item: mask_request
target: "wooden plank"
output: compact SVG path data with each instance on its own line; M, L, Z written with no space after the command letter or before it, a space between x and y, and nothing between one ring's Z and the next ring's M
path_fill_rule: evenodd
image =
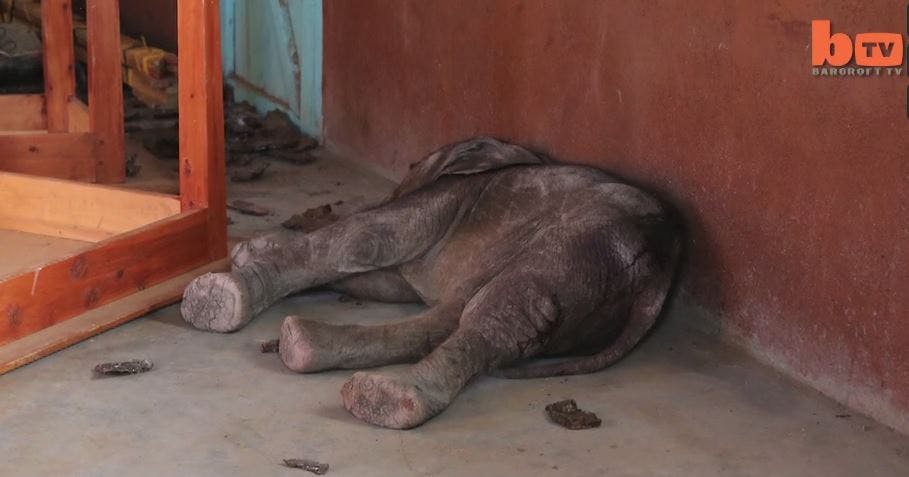
M92 181L95 177L94 163L99 147L98 137L90 133L28 133L25 134L0 135L0 170L4 171L74 180Z
M148 192L122 189L0 172L0 228L84 241L99 241L127 232L180 213L180 202L176 197Z
M206 235L212 260L227 256L226 236L227 232L224 133L223 120L223 74L221 62L220 9L218 0L186 0L178 2L179 60L180 157L181 195L183 210L207 209L209 229Z
M186 286L193 278L205 273L228 270L230 261L225 259L193 270L93 310L87 312L58 324L0 347L0 375L58 351L78 342L144 315L156 309L179 301Z
M0 130L4 133L10 131L47 130L47 122L45 110L45 101L43 95L0 95Z
M151 225L132 233L122 235L100 243L97 247L31 272L0 282L0 346L9 343L121 298L140 291L177 275L211 262L205 242L198 239L204 236L206 215L204 211L192 211Z
M47 109L47 129L51 132L69 132L68 104L75 95L75 68L72 8L70 0L43 0L41 4L42 12L42 28L44 43L44 63L45 93Z
M90 120L88 106L74 96L68 105L69 123L69 128L71 132L90 132Z
M46 135L47 133L46 129L32 129L30 130L7 130L0 132L0 136L10 136L33 135Z
M96 178L98 182L108 183L125 181L125 147L120 36L119 0L87 0L86 15L88 28L89 102L90 130L102 138L97 158Z

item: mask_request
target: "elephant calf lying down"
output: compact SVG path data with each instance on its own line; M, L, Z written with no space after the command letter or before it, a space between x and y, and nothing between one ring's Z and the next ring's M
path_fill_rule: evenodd
M595 372L613 363L630 351L653 325L669 289L679 255L682 234L666 208L653 197L594 168L560 164L520 147L483 137L443 147L415 165L389 201L310 233L281 232L242 243L233 252L233 271L200 276L185 289L182 316L197 328L222 332L236 331L283 296L324 284L359 298L398 302L424 301L430 308L404 322L374 326L333 325L289 315L282 324L279 352L282 360L292 370L305 373L334 369L358 369L417 362L402 371L356 372L341 390L344 407L356 417L376 425L393 428L416 427L444 410L471 378L484 373L513 378L536 377ZM530 357L575 356L555 363L510 367Z

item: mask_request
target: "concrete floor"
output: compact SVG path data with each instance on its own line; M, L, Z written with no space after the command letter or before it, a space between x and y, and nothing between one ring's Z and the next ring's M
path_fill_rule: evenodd
M242 331L227 336L200 332L185 326L176 307L168 307L0 378L0 476L62 475L83 476L150 475L222 476L311 475L279 465L284 458L308 458L330 463L333 476L481 475L750 476L909 476L909 439L892 431L774 373L711 334L686 310L672 310L660 328L638 349L616 367L594 375L522 381L481 378L471 385L445 413L414 431L393 431L371 427L351 417L340 405L339 389L351 372L298 375L285 370L276 355L259 353L258 342L276 337L281 318L292 313L333 322L376 322L401 318L419 310L420 306L340 302L336 294L324 292L291 297L276 305ZM233 215L233 233L244 236L275 226L290 212L343 199L350 209L378 199L392 184L356 171L341 161L325 160L306 166L277 165L262 182L232 187L231 194L275 208L275 216L261 220ZM547 403L570 397L604 419L601 429L567 431L546 421L543 410ZM146 357L157 363L154 371L138 376L95 379L90 370L98 362Z

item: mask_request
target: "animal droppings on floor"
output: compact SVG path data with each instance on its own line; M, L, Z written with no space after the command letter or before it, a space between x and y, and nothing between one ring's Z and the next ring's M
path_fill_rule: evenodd
M285 459L283 464L287 467L301 469L317 475L323 475L327 473L329 469L329 464L321 463L307 459Z
M250 182L258 179L262 177L271 164L268 162L259 162L261 163L242 167L238 167L233 170L230 175L233 182Z
M545 409L548 416L551 421L563 427L573 430L579 430L600 427L602 421L596 414L579 409L574 399L568 399L547 405Z
M119 376L143 373L152 370L154 365L150 360L143 359L141 360L136 360L120 362L113 362L98 364L93 369L96 374L107 376Z
M244 200L233 200L228 204L228 208L245 215L258 216L266 216L271 213L270 209L258 205L252 202Z
M333 212L331 204L325 204L317 207L310 208L301 213L294 215L282 223L282 227L292 230L296 230L304 232L311 232L330 224L338 220L339 216Z
M279 349L279 339L275 339L267 341L260 343L260 349L262 353L277 353Z

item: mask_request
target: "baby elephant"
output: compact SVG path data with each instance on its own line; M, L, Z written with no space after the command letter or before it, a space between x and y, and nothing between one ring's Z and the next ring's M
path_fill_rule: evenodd
M654 324L671 284L681 248L681 230L666 207L646 193L594 168L557 164L547 157L491 138L478 138L443 147L416 164L389 201L310 233L276 232L236 246L232 272L202 275L185 289L182 316L197 328L222 332L236 331L283 296L323 284L360 298L394 302L423 301L429 309L405 321L375 326L331 325L290 315L282 324L279 349L282 361L295 372L310 373L333 369L357 369L416 362L402 371L355 372L341 391L344 407L356 417L379 426L404 429L417 426L443 411L474 376L484 373L510 378L542 377L595 372L613 364L631 350ZM530 357L573 356L545 364L521 364Z

